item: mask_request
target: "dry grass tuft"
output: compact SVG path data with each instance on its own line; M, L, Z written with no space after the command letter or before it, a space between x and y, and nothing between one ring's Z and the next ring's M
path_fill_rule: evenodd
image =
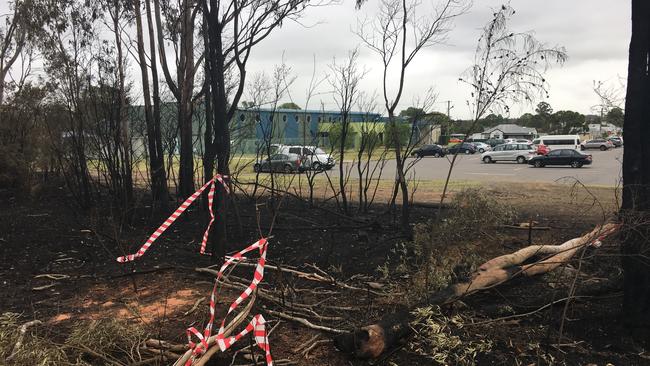
M64 343L58 343L46 335L48 331L42 327L35 327L29 328L23 340L23 345L11 361L11 365L36 365L40 366L69 365L80 366L106 364L112 364L116 365L133 363L141 360L138 350L143 341L147 338L147 333L140 325L112 319L78 322L73 327ZM0 316L0 360L4 361L9 357L19 337L20 327L24 322L17 313L5 313Z

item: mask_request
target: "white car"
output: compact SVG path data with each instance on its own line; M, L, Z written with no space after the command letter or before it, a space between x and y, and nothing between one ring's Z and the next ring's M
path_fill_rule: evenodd
M313 146L287 145L275 144L271 145L273 153L286 154L297 154L308 161L308 166L310 166L312 170L328 170L333 168L336 163L334 158L319 147Z

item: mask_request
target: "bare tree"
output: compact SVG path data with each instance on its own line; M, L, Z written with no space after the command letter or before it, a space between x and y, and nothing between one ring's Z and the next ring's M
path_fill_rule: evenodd
M239 104L244 89L246 78L246 66L253 48L286 21L298 17L309 3L303 0L264 0L260 1L238 0L222 1L216 0L201 0L201 7L205 17L208 40L205 57L208 62L207 70L210 77L210 93L213 128L213 136L206 136L206 153L203 161L206 180L212 176L215 158L217 163L217 172L223 175L229 175L230 145L230 137L228 125L232 119ZM220 260L225 253L226 227L225 192L219 188L215 202L216 220L211 237L211 245L215 260Z
M504 5L494 12L492 20L484 27L476 49L473 64L459 80L470 86L471 98L467 101L472 117L472 123L465 133L464 142L473 133L479 121L487 112L509 112L509 105L522 102L531 103L536 97L548 95L548 82L543 75L553 63L561 64L568 58L563 47L550 47L536 39L531 32L517 33L511 31L508 26L508 22L515 12L512 7ZM440 202L441 209L445 198L449 182L457 156L457 152L451 159Z
M375 113L377 107L376 103L377 95L374 93L370 95L361 92L357 101L358 108L364 115L365 123L362 125L360 133L360 141L357 152L357 164L359 212L366 213L374 201L382 174L387 163L388 145L382 144L381 125L378 121L373 121L372 117ZM375 154L381 146L383 148L377 157Z
M617 84L609 83L600 80L596 81L593 81L593 85L592 89L598 98L599 102L591 108L596 112L601 114L601 118L613 108L619 108L623 109L625 102L625 97L623 94L626 88L625 80L619 79Z
M160 210L167 210L168 198L167 178L165 173L160 124L159 96L157 99L158 87L158 83L155 65L155 52L151 60L151 66L153 74L154 101L154 105L152 105L147 58L145 54L144 33L144 26L142 20L142 5L140 0L134 0L133 4L136 24L138 60L142 82L144 105L144 112L147 129L147 134L152 193L153 199ZM151 17L148 16L150 26L149 31L150 41L153 42L151 35ZM150 14L150 10L147 5L147 13ZM151 44L152 52L154 51L152 43Z
M195 100L201 95L194 92L195 77L201 66L204 56L195 57L195 48L201 49L195 43L195 26L198 13L201 9L198 2L187 0L179 0L177 8L173 8L171 1L167 0L153 0L155 16L158 52L166 82L177 103L178 111L178 122L180 134L180 156L178 193L182 199L189 196L194 192L194 160L192 118ZM174 46L176 65L176 79L173 78L168 65L165 46L165 41L172 41ZM153 46L153 31L150 30L149 34ZM149 0L145 0L149 15ZM162 20L162 14L165 15L166 25ZM156 58L152 48L152 58ZM204 179L211 179L207 175Z
M0 105L2 104L4 96L5 82L6 77L10 69L18 59L27 41L27 22L29 7L24 1L16 1L13 5L13 12L12 16L5 16L4 27L0 27Z
M125 66L126 68L126 58L124 54L123 34L124 30L127 11L123 5L121 0L107 0L101 4L103 8L110 18L106 23L113 33L115 42L114 47L117 56L114 63L106 65L105 71L115 70L117 84L115 90L118 94L115 106L116 127L114 143L115 143L115 154L118 158L119 182L123 183L123 190L125 205L130 205L133 201L133 181L132 172L131 139L129 132L126 77ZM101 65L107 61L100 58L97 62ZM110 54L108 51L105 56Z
M402 195L402 203L401 226L402 230L407 236L411 236L411 230L409 222L409 191L407 185L401 148L401 144L395 112L404 91L406 70L411 63L422 49L430 47L443 41L454 18L464 12L467 8L464 1L454 0L444 0L432 15L420 16L420 5L417 1L408 2L404 0L382 0L379 13L374 22L359 22L356 33L365 45L380 57L383 65L383 97L389 120L389 130L396 154L397 175L396 180ZM390 79L391 74L395 65L398 82L393 83ZM397 89L391 92L390 88L394 84Z
M346 190L347 177L349 177L344 170L344 159L347 146L350 124L350 111L357 102L359 94L359 84L367 72L364 70L358 70L358 48L350 51L346 60L341 64L337 64L336 60L329 66L331 73L328 81L333 89L332 93L336 104L340 112L340 132L338 144L339 168L339 189L341 198L342 210L345 214L349 214L348 199L348 194Z
M53 18L41 41L41 50L44 54L45 66L49 81L57 85L56 92L52 99L61 106L57 114L47 121L56 155L68 187L82 208L89 208L94 202L92 182L88 168L87 151L88 145L87 141L89 124L88 116L83 109L83 100L91 84L93 60L92 45L95 39L95 27L93 13L94 8L74 2L70 3L52 3L48 10ZM56 134L60 132L60 124L65 126L62 136ZM62 144L57 143L60 139L64 140Z

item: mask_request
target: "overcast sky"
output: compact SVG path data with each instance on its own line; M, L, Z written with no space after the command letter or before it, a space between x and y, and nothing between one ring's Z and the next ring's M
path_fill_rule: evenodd
M630 3L626 1L602 0L547 0L543 1L513 0L509 3L516 11L511 23L512 31L533 31L538 40L550 46L564 46L570 59L561 67L555 67L546 74L550 85L550 98L546 100L556 110L574 110L585 114L594 113L590 108L599 102L592 89L594 79L618 85L619 78L627 75L627 55L630 36ZM372 16L376 10L378 1L368 0L360 10L355 10L354 1L347 0L340 4L307 10L301 21L302 25L288 22L267 39L255 50L249 65L249 75L262 71L270 72L275 64L281 63L283 56L297 78L291 91L293 101L304 108L306 89L312 74L314 56L317 62L316 70L319 75L326 73L333 58L344 59L350 49L360 46L362 65L369 71L363 82L363 89L369 92L381 90L381 65L376 55L360 45L359 39L352 31L357 26L357 20ZM452 118L467 118L469 114L466 102L469 92L468 87L457 81L458 77L470 66L481 28L490 20L494 9L501 5L504 1L476 0L470 10L457 19L446 43L423 51L410 66L405 83L405 91L399 110L409 106L415 97L422 94L430 87L434 87L438 95L438 101L434 109L446 112L446 101L450 99L453 106L451 112ZM330 95L323 94L310 103L310 108L320 108L321 101L327 109L336 109L336 105ZM522 113L534 110L534 106L524 105L512 109L511 116L516 117ZM430 7L436 3L423 0L423 7ZM325 82L319 91L327 92L328 86Z
M550 98L546 100L556 110L573 110L585 114L593 113L592 107L599 102L592 89L594 80L600 80L612 85L619 85L620 77L625 78L627 73L627 55L630 36L630 2L619 0L547 0L541 1L513 0L509 2L516 12L509 27L516 32L533 31L538 40L548 45L565 47L569 57L564 66L554 68L546 74L550 85ZM316 72L321 78L325 75L334 57L343 60L351 49L359 46L361 66L368 72L362 83L362 89L369 93L381 91L381 65L377 56L361 45L359 39L353 32L359 19L373 17L379 5L379 0L367 0L360 10L355 9L355 0L342 0L340 4L307 9L300 23L287 22L256 47L249 62L249 81L253 75L260 72L272 73L274 66L282 62L283 57L296 79L291 89L291 100L304 108L307 87L316 61ZM450 99L452 107L451 118L468 118L469 113L466 103L469 93L468 87L458 81L458 77L470 66L481 29L491 18L494 9L499 7L504 1L488 0L475 0L469 11L457 18L445 44L423 50L409 67L405 83L405 91L398 110L408 107L414 99L433 87L439 96L433 110L446 112L446 101ZM329 91L331 87L325 81L318 90L321 94L312 99L308 107L318 109L323 105L327 109L336 109L336 105ZM534 104L511 107L511 117L517 117L522 113L534 111ZM421 0L422 4L419 15L423 16L435 6L437 0ZM7 13L8 1L0 0L0 14ZM137 70L130 70L131 80L138 80ZM136 82L133 89L140 89ZM385 113L381 108L377 112Z

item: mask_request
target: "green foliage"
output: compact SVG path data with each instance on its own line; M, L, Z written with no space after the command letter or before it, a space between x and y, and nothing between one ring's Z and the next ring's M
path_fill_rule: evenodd
M330 147L334 150L340 149L340 146L343 133L343 123L332 123L328 130ZM345 145L344 145L346 149L355 147L355 138L357 133L348 125L347 133L345 139Z
M606 118L607 122L619 127L622 127L624 119L624 113L621 108L617 107L613 108L607 113Z
M401 146L405 146L408 142L411 131L411 125L404 123L396 123L394 126L389 123L387 123L385 127L384 138L384 145L390 148L395 148L394 138L395 134L397 134Z
M548 131L554 134L575 134L585 132L587 128L585 116L577 112L571 111L557 111L551 117L551 121Z
M426 113L422 108L413 107L409 107L405 110L402 110L399 114L399 116L405 118L408 122L419 121L423 119L424 119L427 114Z
M440 220L416 225L414 232L414 250L421 260L420 269L416 274L413 282L415 295L436 291L445 287L452 283L464 280L484 261L481 254L484 248L480 244L480 238L486 233L493 232L497 225L511 222L515 216L515 211L507 204L500 201L488 192L478 188L470 188L462 191L454 196L448 213Z
M553 110L549 103L545 102L542 102L538 103L536 108L535 111L538 115L545 117L550 117L550 116L553 112Z
M413 311L414 319L410 324L419 334L409 344L409 348L416 353L424 356L441 365L475 365L477 356L491 351L493 345L489 339L485 339L465 341L461 338L464 320L461 316L457 315L446 317L436 305L427 307L417 308Z
M284 103L278 106L278 109L286 109L297 110L301 110L301 107L296 104L292 102L286 102L288 103Z

